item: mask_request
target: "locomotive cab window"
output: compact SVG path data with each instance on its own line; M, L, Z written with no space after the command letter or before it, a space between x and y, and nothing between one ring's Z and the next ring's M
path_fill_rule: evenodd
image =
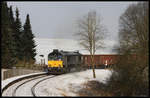
M58 55L51 55L53 56L49 56L48 59L49 60L62 60L62 56L60 55L56 56Z

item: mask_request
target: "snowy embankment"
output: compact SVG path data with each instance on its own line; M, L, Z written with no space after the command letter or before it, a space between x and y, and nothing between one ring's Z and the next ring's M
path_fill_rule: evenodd
M83 88L83 84L91 80L95 80L103 83L106 83L106 79L110 79L108 78L110 77L112 73L113 72L107 69L97 69L95 70L96 74L96 79L93 78L93 72L90 68L90 70L82 71L83 72L78 72L67 74L62 75L58 76L55 77L42 82L36 86L35 91L37 96L77 96L79 95L75 92Z
M33 73L19 76L12 77L1 81L1 90L10 83L22 78L23 78L33 75L34 76L35 75L44 74L46 72L40 72L36 73Z

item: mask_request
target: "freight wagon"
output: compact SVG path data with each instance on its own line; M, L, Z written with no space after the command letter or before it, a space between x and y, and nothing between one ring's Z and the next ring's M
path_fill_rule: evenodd
M115 54L110 54L112 55L95 55L94 58L94 64L96 68L102 68L109 67L113 65L117 62L117 59L119 55ZM92 65L91 60L91 56L89 55L82 55L82 58L81 58L83 62L82 61L83 66L93 67L90 65Z

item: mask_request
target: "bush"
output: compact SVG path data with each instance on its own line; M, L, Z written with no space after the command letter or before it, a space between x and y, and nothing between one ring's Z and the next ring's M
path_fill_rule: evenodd
M147 63L143 63L143 59L141 57L143 56L138 56L138 57L133 59L133 56L128 54L125 54L121 56L118 62L114 67L113 65L113 71L114 69L115 73L113 73L111 77L108 81L108 86L109 84L108 90L112 92L117 96L148 96L149 92L148 93L149 88L148 83L148 70L145 69L148 68L148 64ZM147 58L146 60L148 60Z
M80 90L76 92L77 94L78 92L79 96L113 96L113 94L108 91L107 91L106 87L107 89L107 85L100 82L98 81L93 80L89 81L83 84L82 90L81 88Z

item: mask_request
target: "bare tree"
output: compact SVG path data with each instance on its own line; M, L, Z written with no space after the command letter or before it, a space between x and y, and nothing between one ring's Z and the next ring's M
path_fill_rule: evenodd
M148 8L148 4L147 2L143 2L143 3L134 4L130 5L123 15L120 18L120 28L119 32L121 45L127 47L126 49L130 49L129 48L131 49L129 50L136 51L140 49L145 52L148 53L148 45L149 35L148 37L149 32L148 17L149 13Z
M143 3L134 4L130 5L123 15L120 18L120 31L119 33L120 37L121 51L124 52L127 50L131 52L131 53L135 53L141 56L144 56L143 58L140 58L141 62L143 62L145 61L145 64L142 64L143 69L147 67L148 63L148 59L149 50L148 46L149 36L149 23L148 25L149 20L148 16L149 14L148 7L148 3L146 2L141 2ZM146 57L147 59L144 59L144 57Z
M85 49L85 50L89 51L91 56L91 60L93 71L93 77L96 78L95 71L94 57L96 50L101 49L99 48L103 48L104 42L103 44L104 35L104 31L105 31L104 27L101 23L100 17L98 18L96 14L96 11L90 11L86 16L82 18L78 21L79 31L76 35L79 37L79 41L80 45L82 45Z
M149 92L149 79L148 75L149 61L148 57L149 55L148 43L149 39L149 23L148 25L149 19L149 12L148 8L149 8L148 2L140 2L138 3L129 5L125 11L120 17L120 21L119 38L120 43L119 52L121 55L117 63L113 66L113 70L119 74L116 74L114 72L108 84L112 88L108 88L115 93L119 95L134 96L140 95L141 96L145 95L148 96Z

